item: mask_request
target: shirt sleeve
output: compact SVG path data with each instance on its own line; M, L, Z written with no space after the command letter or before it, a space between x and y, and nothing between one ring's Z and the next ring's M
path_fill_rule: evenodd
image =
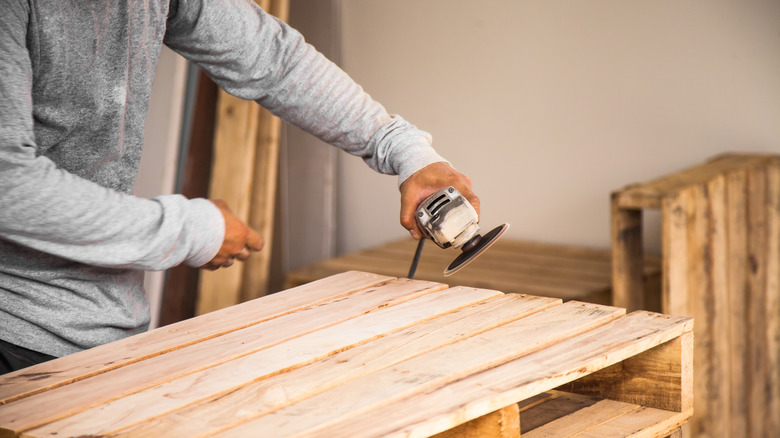
M196 267L208 262L219 249L224 233L224 221L217 207L205 200L188 200L178 195L164 196L152 200L142 199L111 190L62 170L46 157L38 156L33 127L32 70L26 39L29 14L27 2L15 0L0 0L2 11L0 15L0 87L0 238L43 252L81 263L115 268L164 269L184 262Z
M375 171L399 176L399 184L416 171L434 162L445 161L431 146L431 136L397 115L389 115L384 107L374 100L343 71L308 44L300 34L283 22L266 13L249 0L173 0L164 41L171 48L201 67L225 91L240 98L254 100L282 119L349 153L360 157Z

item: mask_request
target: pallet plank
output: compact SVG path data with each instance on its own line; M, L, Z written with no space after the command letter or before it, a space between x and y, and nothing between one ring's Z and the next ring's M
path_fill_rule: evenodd
M171 433L177 436L189 436L205 431L221 430L231 424L251 419L314 395L346 382L356 379L439 347L483 332L558 304L560 300L514 295L506 295L433 318L415 326L362 345L339 352L321 361L258 381L217 399L204 402L169 414L127 431L126 436L158 436L165 433ZM235 406L245 406L242 410L236 411ZM117 437L126 435L120 432Z
M29 431L36 437L65 435L78 436L89 434L105 434L142 422L162 413L168 412L212 398L224 403L223 396L232 395L247 384L271 376L281 370L291 370L331 356L337 353L437 316L501 296L500 292L467 288L452 288L423 296L395 306L379 308L375 311L317 331L281 343L231 361L162 384ZM208 409L213 411L215 402L209 402ZM279 401L278 395L274 400Z
M400 304L418 297L445 289L446 285L437 283L400 279L373 288L356 292L353 296L363 296L358 300L335 300L316 305L304 311L294 312L182 348L116 369L109 373L104 373L16 401L0 409L0 424L4 428L14 430L27 430L86 409L171 380L245 355L338 323L381 308ZM173 355L177 360L168 360Z
M237 330L329 300L338 298L392 281L393 277L352 271L325 278L278 293L259 301L252 301L166 326L158 329L94 348L82 353L57 359L19 371L0 376L0 406L43 391L74 382L149 358L163 353ZM124 352L119 358L116 351Z
M667 434L671 434L683 424L685 420L684 414L677 413L646 407L639 407L641 408L616 418L611 421L580 434L576 437L583 438L624 437L639 438L655 438Z
M780 157L776 157L767 167L767 277L766 281L767 301L765 308L765 316L767 324L766 340L767 338L767 362L766 367L768 371L767 380L768 389L766 394L767 402L767 421L766 430L773 431L780 431Z
M592 405L584 408L548 423L543 426L523 434L523 438L534 438L557 437L563 438L572 437L590 429L592 429L617 418L635 411L641 407L638 405L610 400L602 400Z
M746 301L747 263L747 171L736 171L727 175L726 190L727 231L728 247L728 262L726 267L728 278L728 295L729 317L728 323L730 351L728 355L730 366L729 384L731 396L730 400L731 436L748 436L746 390L749 380L747 365L747 305Z
M478 417L520 399L549 390L632 356L692 331L692 321L688 318L671 317L643 312L635 312L624 317L546 348L444 386L413 395L390 405L368 411L359 416L351 416L316 431L308 431L311 437L356 436L409 437L423 437L452 427L466 420Z
M358 415L372 408L376 409L419 392L461 379L473 373L493 367L607 323L622 315L624 309L570 302L540 312L489 331L440 348L338 387L224 432L226 436L250 436L258 430L273 430L280 436L309 435L319 428ZM355 436L363 433L361 429L354 429L352 433L338 434L328 436ZM472 419L512 403L508 401ZM518 343L522 339L534 339L533 344Z
M747 345L750 382L747 388L748 416L748 425L750 436L768 436L770 431L765 429L767 414L766 393L768 373L774 372L767 368L766 333L767 324L765 311L767 304L766 286L767 270L767 191L765 171L754 170L748 174L748 190L750 194L748 201L748 288L746 296L748 311L747 327L748 331Z
M612 205L612 223L611 227L612 239L612 281L613 305L625 308L630 311L644 308L643 279L642 216L641 210L621 208L613 196Z

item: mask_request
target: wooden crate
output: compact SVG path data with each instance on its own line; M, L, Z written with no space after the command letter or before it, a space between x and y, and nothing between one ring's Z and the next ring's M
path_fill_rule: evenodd
M350 271L0 377L0 436L49 437L99 436L124 437L425 437L439 434L443 437L526 437L553 436L658 437L674 434L691 416L693 319L640 311L626 315L625 310L609 306L465 287L452 287L429 281L401 279ZM585 395L592 403L580 410L562 409L561 401ZM544 406L556 406L556 417L540 422L540 410L551 411Z
M780 155L723 155L698 166L645 183L633 185L615 192L612 197L614 304L631 310L645 308L642 286L642 210L660 209L662 213L662 313L691 316L696 319L695 375L695 414L691 426L692 436L776 437L780 426Z
M498 290L508 293L523 293L603 304L611 304L611 253L609 249L599 249L525 241L502 238L476 260L454 275L445 278L443 271L461 251L454 249L443 250L430 241L426 243L414 278L452 284ZM286 274L286 287L292 287L342 272L353 270L367 271L395 277L407 277L417 243L414 239L406 238L335 258L325 260ZM647 296L660 297L660 257L646 254L642 274L642 282ZM649 310L660 310L660 306Z

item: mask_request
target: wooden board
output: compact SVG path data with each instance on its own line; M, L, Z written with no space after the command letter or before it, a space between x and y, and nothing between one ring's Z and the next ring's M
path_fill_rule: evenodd
M269 272L274 218L281 130L281 121L255 102L241 99L221 91L218 97L216 127L214 142L214 157L209 192L210 199L224 199L236 216L259 232L265 243L264 249L244 263L237 263L229 269L221 269L214 271L201 271L196 312L202 314L265 295L268 291ZM288 0L254 0L258 5L269 13L283 20L287 19L289 9Z
M42 391L78 381L174 350L234 331L333 299L337 299L368 288L382 286L394 278L359 272L348 272L275 294L261 301L252 301L157 329L106 345L94 348L82 353L61 358L38 365L33 369L23 370L0 376L0 405L32 395Z
M460 418L474 418L507 405L513 400L523 399L584 376L590 372L613 364L644 350L646 346L673 339L691 329L690 322L679 318L658 318L642 312L636 312L581 335L572 337L549 348L532 353L448 385L426 391L396 404L375 409L372 415L365 413L359 417L347 417L338 422L316 431L308 436L351 436L359 431L366 436L421 436L451 427ZM634 330L641 326L641 334Z
M60 361L60 365L79 364L71 382L50 381L38 389L18 384L0 410L0 437L151 436L256 436L272 431L274 436L416 436L499 433L509 437L519 434L518 401L590 375L578 388L586 393L596 380L611 389L610 398L663 410L683 422L688 416L691 353L691 319L642 312L626 315L622 308L480 289L352 272L244 303L182 323L177 330L158 329L143 335L143 343L126 341L104 346L118 355L131 345L144 350L137 358L95 374L91 361L105 356L88 351ZM42 367L49 367L44 380L59 373L59 368L43 363L13 377L34 381ZM649 430L669 421L665 416L642 430Z
M567 300L575 299L598 303L608 303L611 286L611 256L609 250L514 240L505 238L500 240L465 269L448 278L443 275L444 268L455 258L459 250L443 250L431 242L426 243L415 278L500 290L509 293L523 293L555 297ZM322 261L287 274L287 285L292 286L347 270L357 269L395 276L406 276L416 247L416 240L402 239L353 253ZM660 278L660 258L648 255L640 273L640 280L648 284L655 284L653 279Z

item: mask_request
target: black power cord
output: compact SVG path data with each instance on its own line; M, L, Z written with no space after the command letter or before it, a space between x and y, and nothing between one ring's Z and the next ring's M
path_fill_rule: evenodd
M424 237L419 240L410 268L407 278L413 279L422 251L424 243L426 239Z

